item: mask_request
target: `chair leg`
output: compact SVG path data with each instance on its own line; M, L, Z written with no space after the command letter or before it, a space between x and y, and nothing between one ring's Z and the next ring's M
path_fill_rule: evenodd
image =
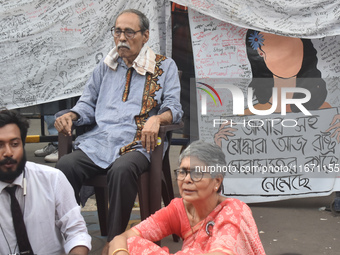
M139 177L138 184L138 193L140 210L141 220L142 221L148 217L149 215L150 217L150 212L149 189L149 172L145 172ZM160 246L161 245L161 241L158 241L154 243Z
M149 174L150 173L146 172L139 177L138 184L138 194L140 210L141 220L143 220L147 218L150 215L149 210L149 194L148 190L149 184Z
M170 179L164 176L165 175L167 175L163 172L164 175L162 176L164 177L162 182L162 195L163 201L166 207L169 204L174 197L174 195L172 183L169 184L168 180L171 180L171 176ZM179 242L180 238L178 235L174 234L172 235L174 243L175 242ZM170 171L169 172L170 174Z
M95 193L97 204L97 209L99 221L100 229L102 237L103 236L107 236L108 234L107 223L108 225L108 188L106 187L95 187Z
M163 190L167 192L165 194L163 191L163 200L166 206L167 205L168 205L174 197L174 194L172 180L171 172L169 159L169 155L166 155L163 160L162 173L163 183L167 189ZM164 196L167 196L168 199L164 200Z
M173 195L171 198L170 192L171 194L170 187L172 188L172 184L171 186L167 186L165 183L165 180L163 180L162 191L162 195L163 201L165 205L165 206L169 204L174 197ZM173 241L175 242L179 242L180 238L180 237L175 234L173 234L172 237L173 237Z

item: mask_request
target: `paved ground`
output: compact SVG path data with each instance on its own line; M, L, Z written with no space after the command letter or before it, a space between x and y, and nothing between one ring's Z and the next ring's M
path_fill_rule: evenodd
M333 201L334 195L326 197L299 199L294 199L277 202L264 203L258 204L250 204L255 220L257 224L261 239L267 254L272 255L331 255L340 254L340 217L335 217L329 212L325 210L325 206L327 206ZM82 211L84 217L87 223L89 232L93 238L91 255L98 255L106 241L105 237L100 236L95 200L91 198ZM43 147L46 143L26 144L28 160L45 164L42 158L34 157L33 150ZM173 243L171 236L162 241L162 245L168 246L171 252L175 252L181 247L181 243ZM172 168L175 168L180 148L177 146L173 146L170 151ZM38 119L31 121L31 128L28 134L40 134ZM131 222L135 222L139 220L139 210L134 210L131 217ZM55 164L47 164L52 166ZM176 185L175 189L177 193Z

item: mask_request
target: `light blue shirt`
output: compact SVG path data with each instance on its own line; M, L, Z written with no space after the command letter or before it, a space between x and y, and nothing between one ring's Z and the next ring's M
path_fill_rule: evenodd
M122 101L126 80L126 76L128 68L122 59L118 58L118 66L115 71L109 68L102 60L95 69L86 85L83 93L76 105L70 110L77 113L80 117L75 123L76 126L96 123L93 129L78 137L75 142L76 147L81 149L98 166L105 169L111 165L119 156L120 148L127 145L133 141L136 133L137 127L135 120L135 116L139 115L142 105L142 100L144 89L146 82L146 75L141 75L133 70L127 102ZM159 64L159 68L163 73L159 75L157 83L160 85L160 89L154 92L157 104L149 113L149 117L170 110L172 113L173 123L178 123L181 119L183 113L180 102L180 85L177 66L172 59L167 58ZM150 160L150 156L139 142L133 148L142 153Z

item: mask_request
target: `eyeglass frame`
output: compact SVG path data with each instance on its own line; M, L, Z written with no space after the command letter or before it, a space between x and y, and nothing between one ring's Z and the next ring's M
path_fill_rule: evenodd
M184 169L186 168L178 168L174 170L175 176L176 176L176 180L181 181L185 180L185 179L189 172L190 176L190 178L193 182L197 182L201 181L204 177L204 174L211 174L208 172L196 171L196 168ZM198 173L202 174L201 175L201 178L198 180L194 180L191 174L191 172L193 172L197 174ZM178 179L178 172L179 170L183 170L186 173L183 179Z
M119 38L121 35L123 33L126 39L131 39L129 40L134 39L135 35L137 34L135 33L142 32L142 33L146 30L141 29L137 31L135 31L132 29L128 28L124 30L118 29L120 30L120 34L117 36L115 36L115 27L114 25L111 29L111 35L115 38ZM126 37L126 32L133 32L133 36L130 38L127 35Z

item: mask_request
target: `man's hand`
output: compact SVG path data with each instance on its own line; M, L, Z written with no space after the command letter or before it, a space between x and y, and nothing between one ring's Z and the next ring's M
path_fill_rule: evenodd
M72 134L72 129L73 121L77 120L78 119L78 115L76 113L72 112L69 112L57 118L54 125L58 132L62 133L65 135L71 136Z
M157 115L150 117L145 124L143 129L142 132L142 140L141 138L142 146L146 149L149 154L150 150L153 151L157 144L158 132L159 132L160 124L161 124L160 119L158 115Z
M172 114L170 110L167 110L161 114L152 116L147 120L142 131L142 137L141 139L142 145L145 149L146 147L147 152L153 151L157 144L159 130L161 125L165 125L173 123L172 122Z

